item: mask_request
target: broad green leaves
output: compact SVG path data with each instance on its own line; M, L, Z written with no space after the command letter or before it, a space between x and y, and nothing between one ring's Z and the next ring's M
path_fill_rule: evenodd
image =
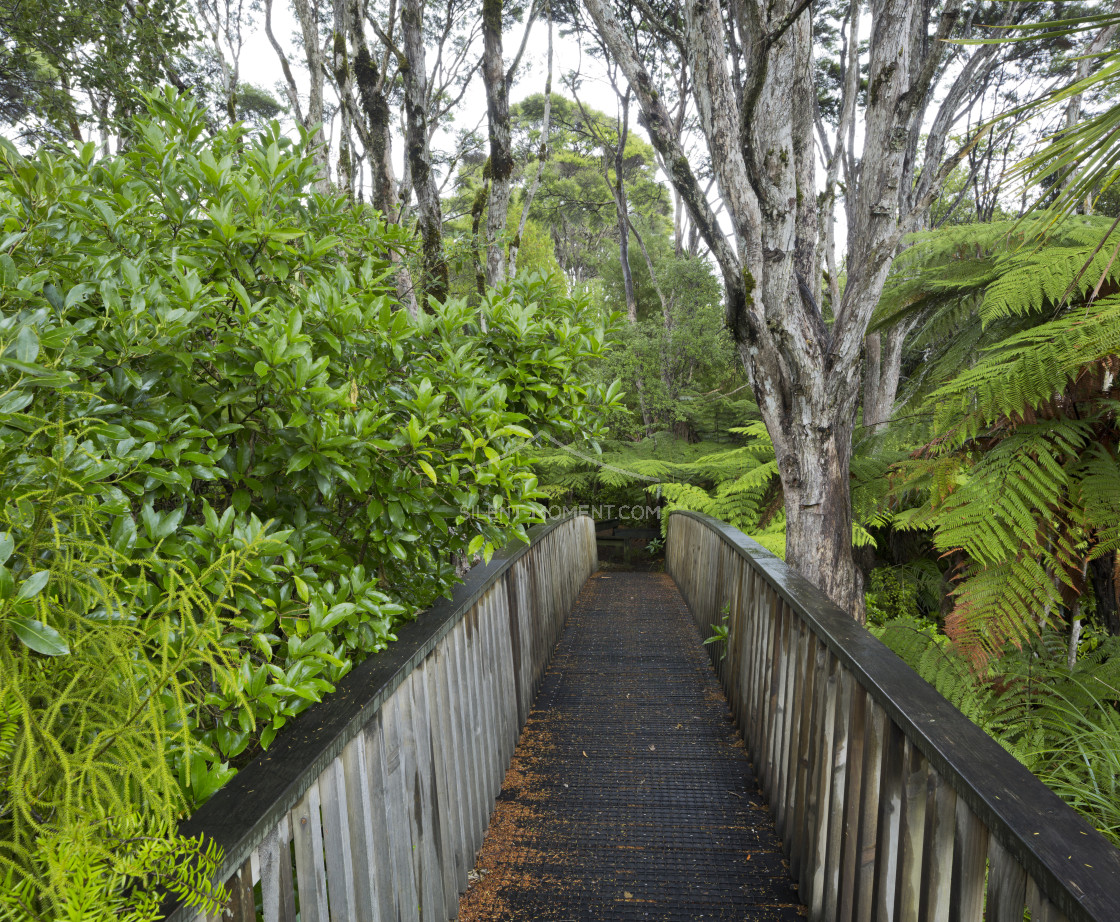
M69 654L70 650L60 634L54 629L34 619L23 617L12 617L9 622L10 627L18 638L30 649L47 656L61 656Z
M486 558L540 517L539 493L518 449L541 431L578 439L595 433L598 388L586 384L585 364L602 353L607 331L551 280L524 277L487 298L485 333L476 307L453 301L415 324L398 307L390 252L409 246L408 234L359 205L311 192L319 172L308 151L271 128L255 139L234 128L208 139L200 110L171 94L156 98L120 157L44 154L29 160L0 142L0 626L0 672L13 676L41 728L0 772L30 779L20 823L22 848L35 840L38 803L59 796L59 815L78 816L119 808L140 791L163 822L199 803L299 713L328 693L356 662L385 648L399 624L451 589L457 562L479 552ZM48 769L43 753L62 753L63 769ZM48 704L65 693L65 710Z

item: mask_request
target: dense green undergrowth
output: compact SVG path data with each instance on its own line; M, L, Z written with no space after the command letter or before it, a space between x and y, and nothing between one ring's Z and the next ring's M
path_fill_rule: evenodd
M306 145L283 138L275 126L256 137L237 127L211 136L199 108L171 95L155 99L118 156L99 159L94 148L25 158L5 143L0 149L0 846L0 912L14 918L151 918L160 886L208 900L206 845L175 839L174 821L205 799L291 719L327 693L354 664L394 640L394 627L449 590L457 562L493 552L540 516L536 480L514 449L534 433L583 438L595 435L597 395L580 368L601 353L607 331L548 277L518 278L477 305L431 304L416 322L398 307L392 251L409 246L406 233L359 204L312 192L318 172ZM194 872L181 859L188 852L204 853Z
M1000 657L980 668L957 650L933 621L911 615L889 619L872 629L919 674L1115 844L1120 844L1120 637L1094 638L1071 669L1066 660L1067 639L1049 629L1028 645L1007 648Z

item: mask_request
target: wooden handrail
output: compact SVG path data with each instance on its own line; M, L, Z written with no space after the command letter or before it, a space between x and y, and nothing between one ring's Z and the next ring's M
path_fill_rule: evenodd
M240 772L179 829L185 835L205 834L224 849L220 873L233 896L224 918L239 922L256 922L254 887L260 885L265 922L295 922L297 884L300 921L453 919L514 746L564 622L583 583L597 567L594 526L589 516L559 519L530 531L530 542L498 552L488 565L475 567L452 595L397 631L398 640L348 673L331 696L299 716L273 746ZM187 922L198 914L180 906L169 915L170 922Z
M784 562L734 528L705 515L678 510L670 515L665 561L703 633L720 623L726 605L729 637L724 658L715 662L773 811L794 876L813 921L892 920L896 922L1022 922L1029 909L1031 922L1115 922L1120 919L1120 851L881 643Z

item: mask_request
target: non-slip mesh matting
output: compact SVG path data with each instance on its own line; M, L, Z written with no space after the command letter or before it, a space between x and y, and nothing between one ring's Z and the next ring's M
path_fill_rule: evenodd
M685 605L671 580L663 574L616 572L599 574L588 581L570 617L510 766L469 890L461 902L461 919L470 922L601 922L638 920L801 920L804 914L740 735Z

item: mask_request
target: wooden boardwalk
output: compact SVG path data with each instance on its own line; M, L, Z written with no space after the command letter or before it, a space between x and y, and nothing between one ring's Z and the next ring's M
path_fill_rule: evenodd
M740 736L686 606L672 581L664 574L599 573L586 584L570 617L508 771L470 886L460 903L460 918L469 922L588 922L638 920L799 920L805 915Z

